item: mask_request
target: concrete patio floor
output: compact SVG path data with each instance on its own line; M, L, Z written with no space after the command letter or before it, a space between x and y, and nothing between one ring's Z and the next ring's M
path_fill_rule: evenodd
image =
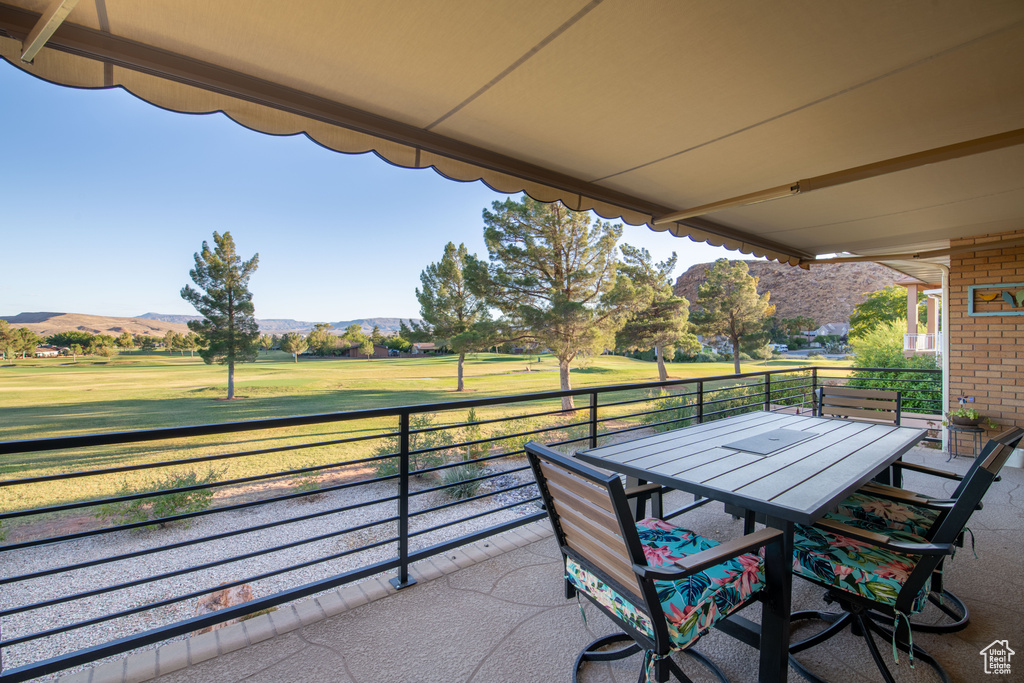
M438 682L506 683L512 681L568 681L575 656L589 640L614 630L610 621L588 604L585 624L576 600L564 599L558 552L546 520L413 566L417 585L396 592L385 579L373 579L209 633L142 652L58 679L62 683L131 683L157 678L159 683L216 682L269 683L279 681L319 683ZM947 566L947 587L967 602L972 616L968 629L952 635L915 634L915 641L943 663L953 681L1024 680L1024 584L1019 567L1024 541L1024 470L1007 468L971 521L978 559L967 544ZM881 681L862 642L847 633L803 654L800 658L822 677L837 682ZM757 681L757 651L715 630L700 641L699 649L713 659L735 682ZM721 541L741 534L741 526L715 503L674 521ZM639 654L617 663L587 665L580 683L622 683L635 681L642 663ZM995 640L1008 640L1020 659L1011 663L1016 676L985 676L980 651ZM947 464L941 451L919 448L905 459L964 472L968 464L966 457ZM795 578L794 605L801 609L822 609L821 590ZM898 682L937 681L938 677L923 663L911 669L904 655L895 670ZM906 487L937 494L955 487L920 475L907 475ZM696 682L712 679L689 657L679 656L682 667ZM891 664L891 645L878 643L884 659ZM754 604L743 614L757 622L759 606ZM791 669L790 681L803 680Z

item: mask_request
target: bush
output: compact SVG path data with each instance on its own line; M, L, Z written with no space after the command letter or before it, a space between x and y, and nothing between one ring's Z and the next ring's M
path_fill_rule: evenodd
M451 444L453 430L442 431L437 429L434 416L429 414L413 414L410 419L410 435L409 444L410 454L409 469L412 473L439 466L445 462L448 449L435 450L424 453L413 453L413 451L447 445ZM381 477L398 474L400 469L399 441L398 437L390 437L382 442L375 451L375 455L380 456L392 454L392 457L377 461L374 466L377 476ZM419 430L427 430L420 433L413 433Z
M478 463L467 463L444 470L443 479L443 484L448 487L444 489L445 495L454 500L461 500L473 497L477 492L482 481L475 479L483 473L484 467Z
M914 355L908 358L903 355L903 337L906 327L905 321L894 321L882 324L862 334L852 341L855 365L863 368L922 369L939 369L938 358L935 354ZM902 392L902 410L930 413L941 412L941 400L937 395L937 387L932 376L923 376L920 381L896 381L914 379L917 373L883 372L861 372L854 372L848 386L855 387L897 390Z
M693 421L688 419L696 416L696 408L691 405L691 397L675 395L663 390L656 394L652 393L651 410L673 409L654 413L646 413L641 416L641 422L646 425L651 425L656 432L662 432L685 427Z
M213 490L208 488L153 496L125 501L110 503L100 506L96 513L96 517L105 522L111 522L115 524L129 524L183 514L193 513L208 509L213 496ZM120 496L167 490L214 483L222 476L226 469L215 470L211 467L202 477L194 470L171 473L143 485L124 483L116 495ZM166 527L167 521L145 527L149 529Z

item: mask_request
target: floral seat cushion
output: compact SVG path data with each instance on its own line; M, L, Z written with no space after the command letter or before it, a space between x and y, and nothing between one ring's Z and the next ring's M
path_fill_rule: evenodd
M880 497L858 492L851 495L841 502L837 511L839 515L858 520L864 524L855 524L861 528L870 529L865 524L873 526L870 530L889 529L902 530L921 537L925 537L938 517L938 511L905 503L899 503Z
M899 593L918 561L917 557L905 555L873 546L867 543L815 527L795 525L793 573L825 585L830 586L894 607ZM912 603L911 612L920 612L925 606L930 588L930 578ZM922 543L924 539L902 531L900 540Z
M673 649L683 650L712 628L715 623L743 606L749 598L764 586L763 560L756 554L745 554L679 581L655 581L659 600L666 616ZM719 544L693 532L652 517L636 524L647 561L650 566L663 566ZM621 619L652 638L654 634L649 617L595 575L570 558L566 558L566 578L579 590L589 595Z

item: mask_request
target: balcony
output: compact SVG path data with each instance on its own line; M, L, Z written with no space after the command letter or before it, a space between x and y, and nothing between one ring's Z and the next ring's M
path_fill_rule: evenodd
M0 456L29 468L58 461L62 473L0 480L0 521L8 538L0 548L0 648L0 683L57 674L158 644L169 653L219 651L228 645L254 641L323 615L369 613L382 633L395 623L421 619L446 625L433 633L396 629L409 647L444 633L455 647L468 647L459 619L469 618L464 630L502 633L511 618L497 607L450 609L471 595L437 593L460 588L462 579L429 580L463 563L466 552L481 558L510 548L507 534L526 534L532 564L550 564L554 550L542 538L544 520L521 449L526 440L535 439L570 450L754 410L811 412L813 390L823 383L883 381L903 391L905 408L938 422L942 386L937 372L806 367L724 376L224 424L0 443ZM550 617L565 612L557 580L544 599L504 597L508 587L480 589L514 615L528 614L541 603ZM210 613L195 613L199 600L231 587L250 587L253 599ZM134 489L124 483L130 477L166 483L173 472L214 471L215 477ZM728 538L738 527L720 510L715 516L695 518L712 538ZM423 614L399 616L407 595L424 595L437 602ZM202 629L262 612L266 614L188 641L181 640ZM395 593L394 599L360 612L350 600ZM485 651L497 659L522 655L492 639ZM177 497L208 492L210 505L190 508ZM154 516L132 518L142 508L152 513L166 500L180 501ZM919 457L932 463L945 459L936 449L922 449ZM563 411L560 400L568 393L579 403L574 411ZM544 656L540 662L562 672L561 659ZM459 660L481 656L474 649ZM576 635L578 623L563 629Z
M585 602L586 622L576 601L563 598L559 554L545 519L413 564L410 571L418 584L398 592L383 578L368 579L220 630L135 654L60 679L61 683L118 683L156 678L160 682L275 680L352 683L368 681L470 681L477 683L568 680L576 653L593 638L613 631L611 622ZM995 640L1019 638L1018 617L1024 604L1016 550L1021 545L1016 520L1022 512L1009 493L1024 483L1024 471L1004 469L1003 480L991 489L984 508L972 518L978 559L965 547L946 570L947 586L973 608L971 624L963 632L945 635L915 634L915 642L939 658L953 681L980 680L983 676L981 649ZM805 652L800 659L826 680L866 683L876 673L862 644L845 638ZM757 659L754 650L716 631L701 640L700 649L717 663L734 682L757 680ZM682 523L722 540L742 534L741 525L714 504L689 513ZM634 682L642 659L637 655L621 662L589 665L580 681L605 683ZM794 586L794 608L821 608L820 590L796 579ZM901 655L898 680L932 681L926 666L912 669ZM934 464L936 451L920 447L906 457L909 461ZM920 475L907 474L907 486L934 491L935 487ZM679 660L689 674L701 671L684 656ZM967 458L949 463L951 469L966 470ZM890 658L888 643L879 643L884 658ZM803 680L791 669L790 680Z
M942 332L935 333L906 333L904 336L904 352L910 354L933 353L940 353L942 346Z

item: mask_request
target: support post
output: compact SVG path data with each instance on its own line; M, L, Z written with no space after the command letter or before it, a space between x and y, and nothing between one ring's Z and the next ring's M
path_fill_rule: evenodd
M400 446L399 450L400 464L398 513L399 574L388 581L397 589L401 589L415 584L417 582L409 576L409 517L410 445L410 414L407 410L399 414L399 438Z
M597 391L592 391L590 394L589 430L590 443L589 444L590 448L597 448L597 413L598 409L597 396Z
M697 384L698 394L697 407L698 411L697 416L698 425L703 422L704 412L704 383L702 380L698 380Z

